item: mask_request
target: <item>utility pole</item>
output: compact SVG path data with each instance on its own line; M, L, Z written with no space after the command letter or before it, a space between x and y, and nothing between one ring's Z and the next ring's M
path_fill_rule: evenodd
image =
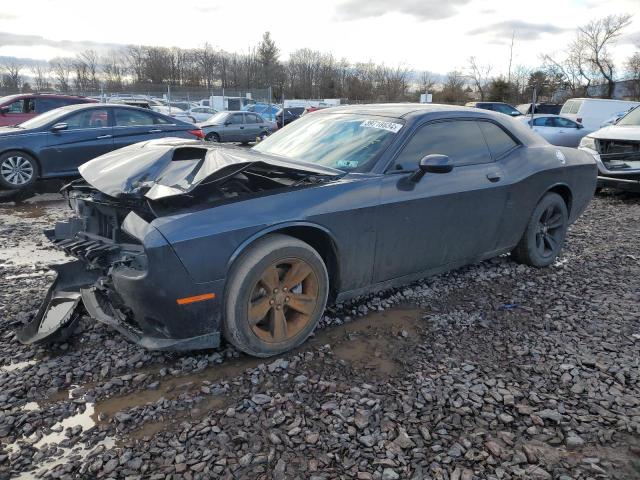
M512 83L511 82L511 71L512 65L513 51L515 32L513 29L510 47L509 65L508 70L508 84Z

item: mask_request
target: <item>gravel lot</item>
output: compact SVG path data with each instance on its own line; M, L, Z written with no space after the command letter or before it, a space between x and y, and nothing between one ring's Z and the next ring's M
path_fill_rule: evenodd
M52 278L45 265L64 257L49 247L40 230L68 214L64 204L56 195L41 195L19 204L0 203L0 478L57 478L446 479L640 479L640 197L607 195L596 198L581 219L571 227L565 251L554 267L538 270L516 265L506 256L330 309L315 337L296 352L266 361L245 357L231 348L184 355L147 352L100 325L85 319L68 343L45 347L24 347L15 340L10 323L26 321L34 314Z

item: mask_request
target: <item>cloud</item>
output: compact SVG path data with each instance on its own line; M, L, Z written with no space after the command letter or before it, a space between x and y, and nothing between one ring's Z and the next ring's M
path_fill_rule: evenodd
M636 31L638 32L634 32L621 36L619 42L621 44L628 44L635 45L639 47L640 47L640 31Z
M492 43L501 43L510 41L511 37L514 32L517 40L537 40L544 34L556 34L564 32L570 29L550 24L539 24L518 20L509 20L477 28L468 32L469 35L486 35L494 39Z
M400 13L416 17L421 20L435 20L442 19L453 16L457 13L457 7L467 4L471 0L394 0L392 3L387 0L346 0L336 6L336 11L338 19L343 20L352 20L383 16L388 13Z
M46 46L58 48L73 53L77 53L89 49L93 49L101 51L120 47L123 45L112 43L103 43L85 40L78 41L66 40L52 40L39 35L33 35L17 34L6 32L0 32L0 45L7 46L25 46L29 47L34 46Z

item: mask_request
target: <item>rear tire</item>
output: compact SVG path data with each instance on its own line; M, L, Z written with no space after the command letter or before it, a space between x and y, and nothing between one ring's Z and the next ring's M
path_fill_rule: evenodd
M213 132L208 134L205 136L205 141L216 143L219 143L220 141L220 137L217 133Z
M14 190L25 188L33 184L37 179L39 174L39 170L37 162L32 156L20 151L9 151L0 155L0 187L5 189Z
M306 243L287 235L273 234L258 240L237 259L232 268L226 290L223 326L223 334L226 340L245 353L259 357L269 357L295 348L304 342L314 330L324 311L328 295L329 280L326 267L320 255Z
M568 225L568 211L564 199L556 193L548 192L540 201L534 210L524 233L516 248L512 251L511 256L516 262L536 267L545 267L553 263L563 246Z

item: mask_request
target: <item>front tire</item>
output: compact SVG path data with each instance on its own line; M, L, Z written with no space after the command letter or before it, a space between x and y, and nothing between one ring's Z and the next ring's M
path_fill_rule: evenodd
M205 141L216 143L219 143L220 141L220 137L217 133L213 132L208 134L205 136Z
M36 160L31 156L23 152L17 151L9 151L0 155L0 187L11 190L21 189L30 186L37 180L39 172Z
M568 211L564 199L556 193L548 192L540 201L534 210L522 238L511 254L516 262L536 267L545 267L553 263L563 246L568 225Z
M287 235L271 234L257 241L237 259L231 271L226 291L223 333L226 340L245 353L259 357L269 357L295 348L304 342L314 330L324 311L328 295L329 280L326 267L320 255L306 243Z

